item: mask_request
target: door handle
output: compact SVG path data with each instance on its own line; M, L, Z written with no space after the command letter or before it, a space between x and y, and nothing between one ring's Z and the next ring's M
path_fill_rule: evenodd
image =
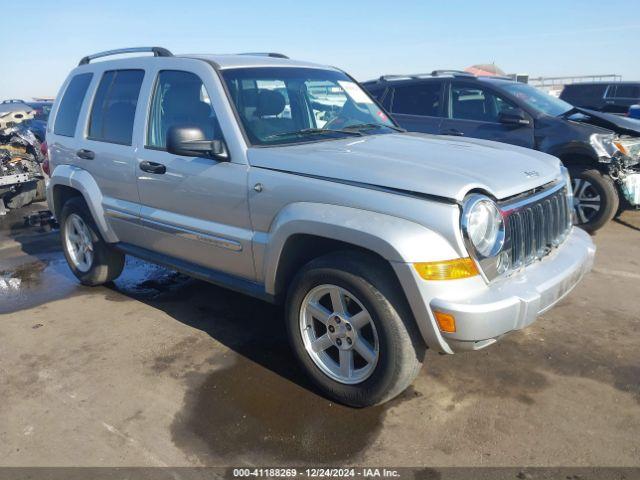
M76 152L77 157L87 160L93 160L95 157L95 153L92 151L85 149L81 149Z
M164 174L166 171L166 166L159 163L146 161L142 161L139 165L140 169L146 172L156 174Z
M464 136L464 132L461 131L456 129L448 129L450 130L445 130L441 132L441 135L460 136Z

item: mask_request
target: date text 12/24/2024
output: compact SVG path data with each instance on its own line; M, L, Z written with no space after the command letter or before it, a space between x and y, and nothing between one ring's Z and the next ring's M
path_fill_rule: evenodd
M248 478L252 477L269 478L293 478L297 477L320 478L396 478L401 477L397 470L385 468L307 468L303 469L289 468L234 468L232 474L234 478Z

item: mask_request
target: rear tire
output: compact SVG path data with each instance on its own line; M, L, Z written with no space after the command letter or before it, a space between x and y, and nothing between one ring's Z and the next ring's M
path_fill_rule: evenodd
M395 397L408 387L420 371L426 349L405 298L394 277L394 273L385 262L371 255L348 251L330 254L314 260L303 267L290 285L286 305L287 330L293 350L306 372L324 395L338 402L355 407L365 407L383 403Z
M586 167L577 166L569 167L574 193L574 202L577 225L591 234L601 228L612 219L618 210L620 199L612 178L596 169Z
M63 251L71 270L83 285L92 286L102 285L115 279L120 275L124 267L125 256L107 244L101 236L88 207L82 197L73 197L64 203L60 217L60 227Z

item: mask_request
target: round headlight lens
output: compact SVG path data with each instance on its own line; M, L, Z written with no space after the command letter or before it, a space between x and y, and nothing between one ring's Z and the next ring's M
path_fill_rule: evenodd
M502 246L504 238L503 233L503 219L497 207L494 202L487 198L485 199L473 200L471 207L466 214L466 229L469 239L478 253L484 257L488 257L496 255Z

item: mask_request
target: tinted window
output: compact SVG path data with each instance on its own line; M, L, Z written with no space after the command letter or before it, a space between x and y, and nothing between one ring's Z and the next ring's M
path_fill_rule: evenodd
M594 84L592 85L571 85L565 86L561 94L560 98L568 102L579 106L583 105L587 102L598 100L603 98L607 85L605 84Z
M69 83L60 103L56 116L54 128L54 134L73 137L74 136L80 110L89 85L91 81L93 74L89 73L75 75Z
M367 90L372 96L378 100L380 100L385 91L385 87L383 86L371 86L364 85Z
M166 149L166 135L169 128L173 126L187 125L201 127L207 140L222 139L222 135L209 97L203 84L199 77L192 73L180 71L161 71L158 76L153 96L150 114L147 145L156 148Z
M508 111L517 108L508 101L489 90L473 85L467 85L453 84L451 90L451 114L452 118L487 122L499 122L500 114L504 111Z
M131 145L133 126L138 98L144 74L144 70L119 70L105 72L98 87L92 108L89 129L89 139L127 145Z
M616 89L615 98L640 98L640 85L624 84L619 84Z
M425 116L439 116L442 88L443 82L438 81L419 84L400 86L394 88L392 111L395 113Z

